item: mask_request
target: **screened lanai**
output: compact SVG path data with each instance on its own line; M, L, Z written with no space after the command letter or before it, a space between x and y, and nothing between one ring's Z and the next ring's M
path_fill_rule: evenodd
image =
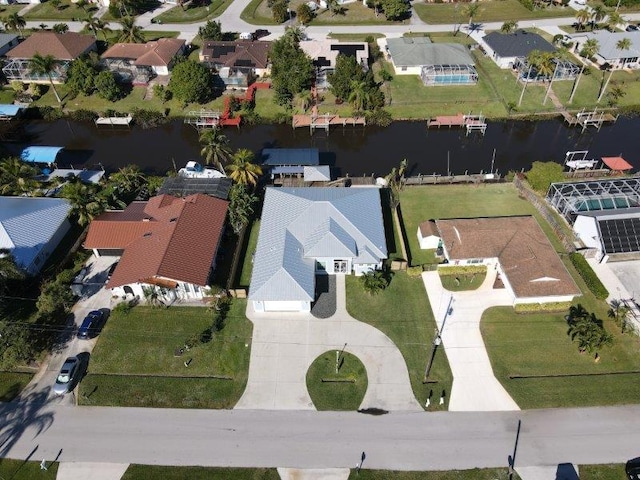
M421 79L425 85L456 85L475 84L478 80L478 75L474 65L468 64L457 64L453 65L431 65L423 66L421 72Z
M557 58L553 60L554 66L555 64L553 77L554 81L561 80L571 80L576 78L580 72L581 67L569 61ZM548 75L540 75L534 66L529 70L529 64L526 58L518 58L514 64L514 69L516 69L518 73L518 77L521 81L534 82L548 80Z
M25 82L49 82L49 76L36 74L32 70L32 62L28 59L11 59L2 69L3 73L8 81L17 80ZM51 81L58 83L64 82L66 78L66 72L72 60L57 60L53 71L50 73Z
M550 186L546 199L568 222L573 223L577 214L582 212L614 210L635 207L640 207L640 178L627 178L611 180L599 180L579 182L554 183Z

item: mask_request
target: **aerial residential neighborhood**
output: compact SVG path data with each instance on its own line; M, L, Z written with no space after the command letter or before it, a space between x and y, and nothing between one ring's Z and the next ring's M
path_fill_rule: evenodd
M112 1L54 0L24 2L0 2L0 479L355 479L636 479L640 474L640 160L637 138L640 104L640 3L636 0L480 0L468 2L292 0Z

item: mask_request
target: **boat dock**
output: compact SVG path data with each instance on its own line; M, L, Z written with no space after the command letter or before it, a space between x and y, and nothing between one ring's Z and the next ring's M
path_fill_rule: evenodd
M331 126L366 126L366 119L363 117L341 117L338 115L331 114L311 115L297 114L293 116L292 124L293 128L305 127L309 127L311 134L317 129L325 129L328 133Z
M221 112L217 111L211 111L203 109L198 111L189 111L184 119L184 123L193 125L199 128L207 128L217 127L219 124L222 116Z
M583 110L574 116L570 113L564 110L562 112L563 117L569 126L577 125L582 127L582 133L589 127L594 127L599 131L604 123L614 123L618 120L618 115L613 115L607 112L595 110L591 111L587 111Z
M129 115L120 117L119 116L111 117L98 117L95 121L95 125L98 126L108 125L111 126L124 126L129 127L133 119L132 115L130 113Z
M484 135L486 131L487 125L485 116L481 114L476 115L472 114L466 115L462 114L451 116L437 116L434 118L427 120L427 128L437 128L446 127L450 128L455 127L461 127L466 129L467 136L470 132L477 131Z

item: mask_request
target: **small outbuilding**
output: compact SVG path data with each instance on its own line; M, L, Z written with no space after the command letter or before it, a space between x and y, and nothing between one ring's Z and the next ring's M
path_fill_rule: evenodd
M437 228L435 221L430 220L421 223L418 228L417 234L419 243L421 249L437 249L441 242L440 235Z

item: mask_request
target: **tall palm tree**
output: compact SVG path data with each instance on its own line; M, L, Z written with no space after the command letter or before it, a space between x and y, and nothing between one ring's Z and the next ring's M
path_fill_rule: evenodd
M350 87L351 91L349 95L348 100L351 104L356 112L360 112L365 111L369 103L369 94L367 88L367 82L363 80L351 80Z
M338 12L340 5L340 4L339 0L326 0L327 9L330 11L332 16L333 16Z
M123 18L119 21L122 27L122 32L118 40L124 43L144 43L145 41L142 28L135 24L135 17L128 16Z
M56 71L57 63L53 55L49 55L43 56L37 53L30 59L30 69L31 73L41 76L43 75L47 77L58 103L61 103L61 99L56 89L52 79L52 73Z
M16 12L4 17L3 22L4 26L9 30L18 30L21 36L23 36L23 32L22 30L26 25L25 19Z
M603 20L607 15L607 9L602 4L598 4L593 7L591 11L592 30L595 28L596 24Z
M38 181L34 179L37 171L33 166L26 163L16 157L11 157L2 160L0 163L0 194L5 195L26 195L31 196L40 185Z
M70 202L73 214L77 217L78 225L85 226L97 216L105 211L109 206L106 198L98 194L98 189L96 185L92 184L87 185L79 181L66 183L61 191L61 196Z
M510 20L505 22L504 22L500 30L503 33L508 34L514 32L518 27L518 22L514 20Z
M469 3L464 9L464 14L469 18L468 25L468 31L470 32L473 19L477 14L480 6L478 3Z
M620 13L616 11L612 11L614 12L609 12L606 23L607 27L608 30L613 32L617 27L618 25L626 23L624 19Z
M299 44L299 42L303 40L306 36L304 32L304 27L297 25L295 26L287 26L285 29L285 37L291 42L295 44Z
M570 105L572 102L575 94L585 69L585 65L583 64L581 60L580 59L581 64L580 66L580 70L572 89L571 92L568 102Z
M588 8L584 8L578 11L577 10L575 17L577 21L579 29L581 30L583 29L585 24L588 23L591 19L591 12Z
M201 150L201 154L204 158L206 164L214 163L221 169L224 162L225 164L231 154L231 152L228 139L219 128L216 127L211 129L206 130L201 133L199 138L200 142L203 146Z
M592 38L585 41L579 54L586 58L591 58L599 52L600 46L598 40L594 38Z
M247 149L239 149L233 156L233 161L227 168L231 179L238 184L246 186L250 185L256 187L259 176L262 175L262 171L261 167L253 162L254 158L254 155L252 151Z
M631 39L627 38L623 38L616 43L616 48L621 51L625 51L630 49L632 45ZM608 86L613 75L613 65L608 64L609 75L598 97L597 102L598 103L600 102Z
M536 53L528 59L531 63L532 62L539 76L541 76L545 79L549 79L549 82L543 102L545 105L552 86L558 62L553 53L551 52L545 52L533 51Z
M97 38L99 32L103 34L104 39L105 43L107 40L106 33L111 31L107 23L100 19L96 17L92 16L88 16L85 20L85 28L91 30L96 38Z

